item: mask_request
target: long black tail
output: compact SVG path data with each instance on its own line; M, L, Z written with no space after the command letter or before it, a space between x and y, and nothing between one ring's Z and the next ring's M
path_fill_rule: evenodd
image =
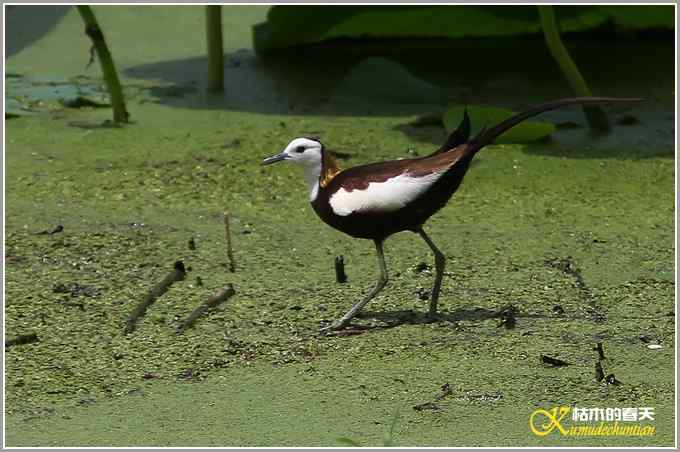
M574 105L596 104L618 102L637 102L645 99L639 98L625 98L603 97L574 97L560 99L533 107L523 112L513 116L503 121L497 125L489 129L480 131L469 143L472 145L471 152L476 152L486 145L490 144L500 135L525 120L544 112L557 109L565 106Z
M443 145L431 154L432 155L438 154L453 149L458 146L467 142L468 142L471 129L470 119L468 114L467 107L466 107L463 114L463 118L456 130L451 133Z

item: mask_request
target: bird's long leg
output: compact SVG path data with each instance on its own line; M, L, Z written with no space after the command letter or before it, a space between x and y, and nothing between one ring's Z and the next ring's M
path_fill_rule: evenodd
M431 294L428 316L433 317L437 314L437 306L446 260L445 256L436 246L422 228L417 231L433 252L435 260L435 272L436 270L435 278Z
M383 240L376 240L374 241L378 258L379 270L379 276L376 284L372 290L361 300L354 305L343 317L322 330L335 330L343 328L348 325L353 317L372 299L384 288L388 280L388 275L383 250Z

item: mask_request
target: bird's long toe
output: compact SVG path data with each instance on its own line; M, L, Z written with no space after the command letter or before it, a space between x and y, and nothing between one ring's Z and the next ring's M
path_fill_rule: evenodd
M322 333L326 333L326 334L333 331L341 330L348 326L350 322L346 320L342 319L339 319L321 328L320 331Z

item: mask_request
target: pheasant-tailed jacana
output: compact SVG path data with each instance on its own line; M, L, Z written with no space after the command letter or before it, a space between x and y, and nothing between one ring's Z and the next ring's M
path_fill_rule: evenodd
M436 246L423 229L424 223L448 202L461 183L475 154L485 146L491 144L499 135L523 121L541 113L569 105L640 101L636 98L581 97L562 99L536 106L509 118L489 129L484 129L470 140L470 121L466 110L460 124L441 147L429 155L423 157L379 162L340 170L335 160L319 140L308 138L296 138L280 153L264 160L263 165L287 160L301 165L309 188L310 201L315 212L328 225L353 237L373 240L378 255L379 275L376 286L340 319L323 329L339 329L345 327L350 321L387 283L388 277L383 252L383 243L388 236L401 231L411 231L420 235L434 254L436 272L430 299L429 316L435 317L445 264L445 256Z

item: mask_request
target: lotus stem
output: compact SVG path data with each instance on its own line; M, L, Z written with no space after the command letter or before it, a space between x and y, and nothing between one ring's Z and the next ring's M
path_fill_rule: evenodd
M572 91L578 96L592 96L591 92L579 70L562 41L558 30L553 7L549 5L539 5L538 10L540 15L542 27L547 45L551 53L571 87ZM583 106L583 110L590 128L599 131L606 131L610 130L610 126L608 118L603 109L597 106Z
M206 8L206 33L208 61L208 91L214 93L220 93L224 91L224 76L223 53L223 43L221 13L221 5L208 5Z
M85 32L91 39L99 60L105 83L109 92L110 97L113 110L113 119L114 123L127 123L129 119L129 114L126 109L123 93L114 63L112 56L107 45L102 31L90 6L77 5L77 9L81 16L85 24Z

